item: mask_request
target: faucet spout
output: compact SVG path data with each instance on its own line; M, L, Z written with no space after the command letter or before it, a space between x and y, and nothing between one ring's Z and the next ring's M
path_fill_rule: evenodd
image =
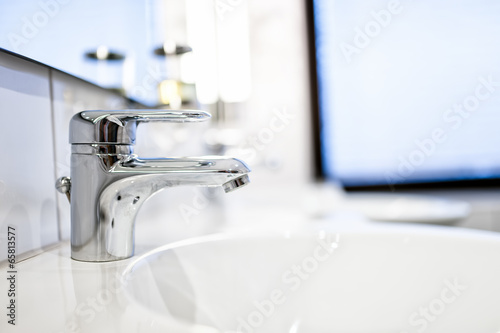
M167 121L171 118L175 121L191 121L208 118L207 114L200 111L166 111L163 115L160 111L126 110L118 112L100 111L88 111L75 115L70 126L70 142L72 146L71 169L71 183L59 183L58 188L63 189L67 195L71 194L71 237L72 259L94 262L113 261L131 257L134 252L134 240L135 218L143 203L154 194L166 188L186 185L215 187L220 186L228 193L249 183L248 174L250 170L242 161L233 158L209 157L142 159L133 154L133 147L136 123L156 120Z
M233 191L244 186L245 186L250 183L250 180L247 174L244 175L234 179L227 182L222 185L225 192L228 193Z
M145 201L156 193L166 188L187 185L215 187L213 186L223 186L225 190L228 183L242 183L238 179L245 178L249 182L247 174L250 170L244 163L236 159L228 158L177 158L155 159L140 159L133 157L114 165L110 173L118 179L106 186L100 194L98 204L99 228L104 244L98 244L105 261L129 257L133 255L135 220L137 213ZM79 253L79 249L75 249L74 253Z

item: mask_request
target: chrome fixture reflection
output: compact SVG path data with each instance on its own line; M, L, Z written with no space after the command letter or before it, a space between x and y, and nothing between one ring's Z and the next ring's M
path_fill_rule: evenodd
M187 82L186 79L190 80L187 71L193 66L189 64L190 59L188 53L192 51L192 47L185 45L181 45L172 40L167 40L160 46L156 48L153 52L156 56L154 59L157 64L159 76L158 93L158 101L159 105L167 105L171 108L177 108L187 104L196 104L196 90L194 82Z
M93 80L101 86L118 92L125 95L124 86L126 85L124 73L129 69L130 63L125 61L126 55L118 51L111 49L105 45L101 45L96 48L85 53L85 66L88 73L93 73Z
M119 60L123 60L125 59L125 55L116 51L110 50L107 46L101 45L97 49L85 53L85 57L89 59L98 60L114 61Z
M154 54L160 56L172 56L179 55L193 51L192 50L191 46L177 44L171 40L166 42L162 45L161 46L154 49Z
M133 154L137 125L143 122L161 121L168 122L187 122L202 121L211 117L208 113L201 111L145 110L123 110L121 111L85 111L77 114L71 119L69 136L72 147L71 166L71 178L63 177L57 181L56 186L59 191L66 194L71 203L71 237L72 259L92 262L113 261L131 257L134 252L134 227L136 214L144 202L153 194L165 188L183 185L212 186L221 186L226 193L250 183L247 174L251 171L243 162L233 158L211 157L142 159Z

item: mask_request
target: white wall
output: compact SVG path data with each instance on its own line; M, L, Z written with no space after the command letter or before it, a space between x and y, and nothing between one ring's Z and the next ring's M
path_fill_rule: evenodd
M2 158L0 164L0 242L2 246L0 253L0 261L7 258L7 244L6 239L9 225L15 229L17 253L27 252L56 242L58 237L54 184L54 154L52 140L52 126L49 75L48 69L5 54L0 54L0 137Z

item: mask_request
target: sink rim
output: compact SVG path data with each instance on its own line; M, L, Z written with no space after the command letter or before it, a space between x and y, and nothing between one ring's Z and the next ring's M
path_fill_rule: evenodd
M355 226L340 228L333 224L313 224L305 225L300 228L292 228L288 230L268 228L241 229L206 235L187 239L163 245L144 254L131 262L123 273L123 277L131 277L135 269L151 263L154 265L158 254L192 245L209 245L214 242L239 240L258 241L265 238L269 240L312 240L321 238L321 232L330 234L361 236L381 235L397 241L400 237L414 236L418 241L425 240L429 237L457 242L465 241L482 242L486 241L494 243L498 247L500 243L500 233L462 228L441 226L427 226L407 224L377 223L360 228ZM141 303L136 294L127 291L126 296L131 303L152 314L159 320L166 320L167 318L148 306ZM206 325L206 323L186 322L187 325L197 324ZM172 316L168 320L183 320ZM207 326L207 330L216 326ZM339 242L342 243L342 237Z
M132 274L137 265L159 253L188 246L217 241L236 239L252 239L275 238L279 239L300 238L321 237L321 233L348 235L390 235L412 236L417 235L421 236L442 237L450 236L454 239L485 240L500 241L500 232L485 230L464 228L460 227L436 225L425 225L408 223L380 222L368 222L364 221L360 224L346 225L339 226L334 223L323 222L306 224L285 229L281 226L277 228L269 227L243 228L224 231L216 233L193 237L165 244L148 251L130 261L126 268L122 274L122 279L126 280L129 275Z

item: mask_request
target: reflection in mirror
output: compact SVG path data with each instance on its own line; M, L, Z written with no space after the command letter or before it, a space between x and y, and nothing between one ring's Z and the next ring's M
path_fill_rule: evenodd
M0 11L5 14L0 23L0 47L43 63L101 86L118 91L148 106L160 106L176 108L182 106L214 105L218 102L242 102L248 98L250 87L247 5L245 1L232 9L232 15L224 17L213 1L195 0L164 0L160 1L148 0L126 2L115 0L102 1L94 0L81 1L67 0L27 0L20 2L0 0Z

